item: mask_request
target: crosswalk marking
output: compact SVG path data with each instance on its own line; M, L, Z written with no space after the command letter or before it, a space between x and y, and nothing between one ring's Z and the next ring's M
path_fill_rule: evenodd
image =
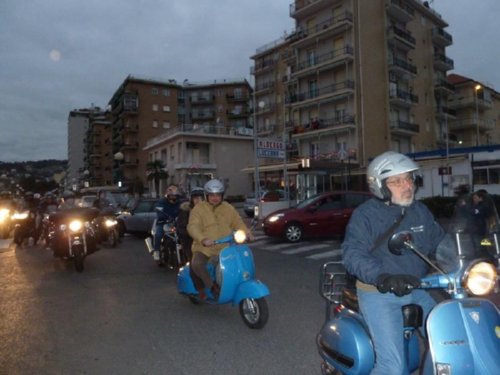
M326 244L321 244L323 245L311 246L304 246L299 248L283 251L281 252L284 254L290 255L295 254L299 254L297 253L312 251L312 250L325 249L330 248L330 246Z
M336 249L334 250L333 250L316 254L309 256L308 256L305 258L317 260L326 258L330 258L335 257L341 255L341 249Z

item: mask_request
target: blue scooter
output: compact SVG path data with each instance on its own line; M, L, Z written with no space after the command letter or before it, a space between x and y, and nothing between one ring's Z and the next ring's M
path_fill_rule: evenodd
M222 304L231 303L239 306L239 312L245 324L251 328L260 329L267 323L269 314L267 302L265 298L270 292L266 285L255 279L255 267L252 253L249 247L245 244L246 238L244 231L237 231L233 234L214 241L218 244L229 244L220 252L217 263L208 262L207 267L212 278L220 287L220 292L218 300L214 300L212 293L207 289L208 302L214 304ZM198 305L201 301L190 274L190 266L188 262L184 267L180 268L177 278L177 284L178 292L188 296L191 302Z
M448 264L439 266L424 256L414 244L410 232L395 233L389 241L389 249L393 255L401 255L403 251L413 251L432 266L437 272L421 279L420 289L440 289L446 291L451 298L443 300L434 307L429 314L425 325L427 333L427 350L422 374L456 375L461 374L500 374L500 318L499 311L493 303L482 297L498 289L498 260L500 255L497 234L493 235L496 246L496 266L487 260L470 258L463 245L468 242L461 239L466 235L457 231L453 237L446 236L447 244L439 247L447 254L438 255L437 259L446 260ZM357 300L354 287L346 288L345 273L341 262L330 262L323 265L320 280L320 293L327 301L327 315L325 323L317 336L317 345L322 361L322 374L369 374L374 365L375 355L370 336L357 305ZM404 327L403 331L407 366L410 372L417 370L420 362L419 343L417 329L422 326L422 307L412 304L403 307ZM451 254L455 254L455 261L450 262Z

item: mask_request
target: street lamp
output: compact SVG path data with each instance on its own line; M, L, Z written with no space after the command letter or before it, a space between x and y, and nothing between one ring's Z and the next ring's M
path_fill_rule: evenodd
M117 167L118 171L117 176L118 183L118 187L120 187L122 186L121 175L121 162L122 162L124 158L124 154L121 152L119 151L114 154L114 159L117 163Z
M478 84L478 85L475 86L475 101L476 119L475 117L476 123L476 146L479 146L479 119L478 100L478 91L481 90L482 86Z

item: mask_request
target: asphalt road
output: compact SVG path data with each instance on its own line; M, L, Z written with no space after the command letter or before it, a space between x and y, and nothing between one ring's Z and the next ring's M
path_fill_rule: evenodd
M269 251L254 250L258 278L267 284L272 293L268 300L270 315L268 324L261 330L252 330L245 326L236 308L229 305L217 306L195 306L176 292L174 274L155 265L139 239L128 236L116 250L104 248L86 259L84 273L78 274L70 264L53 258L50 251L37 247L9 248L0 250L0 369L0 374L319 374L319 358L315 345L315 337L324 319L324 306L317 290L319 266L321 262Z

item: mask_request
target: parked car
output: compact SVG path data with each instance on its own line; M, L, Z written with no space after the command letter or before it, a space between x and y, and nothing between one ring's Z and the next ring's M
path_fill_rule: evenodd
M261 193L260 201L267 202L285 200L285 194L284 190L273 190L269 191L264 189ZM255 208L257 204L254 193L250 193L246 198L243 208L246 215L250 218L254 216Z
M372 196L370 193L349 191L339 191L319 194L302 201L292 208L277 210L265 217L262 225L264 233L269 236L278 237L282 237L291 242L296 242L301 240L306 237L323 237L338 236L343 237L348 222L354 209Z
M123 234L128 233L140 236L147 236L156 217L156 213L154 208L159 199L156 198L134 198L129 201L124 209L117 218L120 236L123 236Z

